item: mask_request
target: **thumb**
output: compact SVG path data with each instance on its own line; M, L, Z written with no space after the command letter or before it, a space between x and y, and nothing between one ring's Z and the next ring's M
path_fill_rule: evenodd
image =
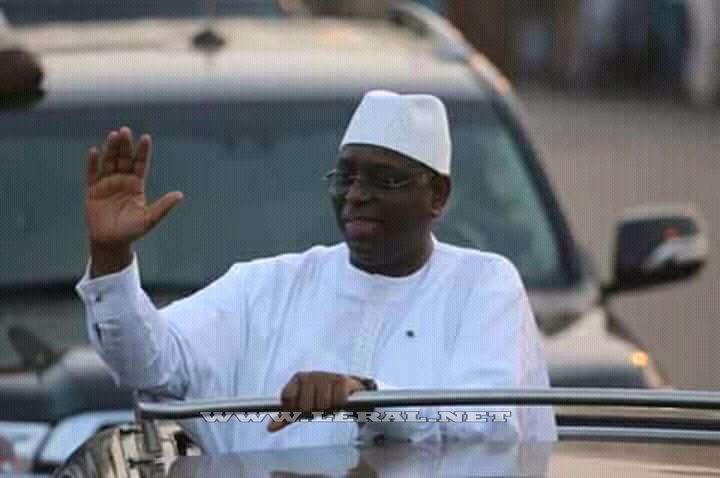
M283 429L288 425L289 425L289 422L272 420L269 424L267 428L267 432L273 433L277 432Z
M345 382L345 392L347 397L354 393L360 391L365 391L366 389L364 385L359 381L353 377L349 377Z
M181 192L176 191L168 193L164 196L148 207L146 226L146 230L150 230L166 216L172 208L182 200L184 196Z

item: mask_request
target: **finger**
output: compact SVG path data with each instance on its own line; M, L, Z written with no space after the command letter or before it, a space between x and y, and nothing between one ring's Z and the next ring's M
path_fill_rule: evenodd
M336 380L333 389L333 405L335 409L339 409L345 405L347 401L347 392L345 384L346 378L342 377Z
M297 407L297 400L300 390L300 381L297 376L293 376L286 386L284 388L281 394L281 398L282 406L283 410L288 411L296 411Z
M315 402L315 410L320 411L328 411L334 409L333 395L334 385L334 381L330 380L318 385L316 389Z
M133 173L142 179L146 175L149 168L152 152L152 144L151 137L145 133L141 138L136 150L133 162Z
M286 421L271 421L268 426L267 429L269 432L274 433L279 431L283 429L287 426L291 424L292 424L292 422Z
M297 411L304 412L312 412L315 402L316 388L315 383L310 379L300 380L300 390L299 397L297 401L298 408Z
M133 169L133 163L131 158L125 157L119 157L117 160L117 172L124 173L131 173Z
M112 131L107 136L101 160L101 175L111 174L116 170L117 150L119 142L118 132Z
M120 138L118 148L117 171L123 173L130 173L133 169L133 157L132 152L133 144L132 131L127 127L125 126L120 129L119 134Z
M182 200L184 196L181 192L176 191L167 194L148 207L146 221L146 232L151 229L165 217L174 206Z
M91 186L96 183L99 178L100 174L100 155L96 147L93 146L89 149L87 159L87 185Z
M360 382L354 378L350 377L345 377L343 382L345 389L345 396L348 397L357 391L361 391L366 390L365 386Z
M118 157L131 159L132 157L133 144L132 131L127 126L123 126L119 131L119 135L120 139L118 147Z

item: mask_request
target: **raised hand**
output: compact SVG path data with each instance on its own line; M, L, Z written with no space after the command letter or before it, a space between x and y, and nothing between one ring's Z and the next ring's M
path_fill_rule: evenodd
M142 237L156 225L183 197L182 193L176 191L167 194L153 204L147 205L145 193L145 180L149 169L152 145L150 136L143 135L134 151L132 133L129 128L123 127L117 132L113 131L108 135L102 155L94 147L89 150L87 164L87 215L88 233L91 246L92 266L92 276L114 272L128 265L132 257L131 249L132 243Z

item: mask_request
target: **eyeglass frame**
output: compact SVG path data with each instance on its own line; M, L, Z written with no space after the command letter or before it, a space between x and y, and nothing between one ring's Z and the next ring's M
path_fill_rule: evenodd
M432 171L422 171L406 179L391 187L379 186L375 183L368 181L367 175L354 174L348 175L348 179L352 180L346 190L341 192L337 190L337 185L333 178L337 177L339 170L336 168L329 171L323 176L323 180L328 184L328 189L331 195L336 196L346 196L356 181L360 181L362 188L365 193L376 197L397 192L408 189L412 185L419 179L425 177L430 177L431 182L433 175ZM370 186L368 189L368 183Z

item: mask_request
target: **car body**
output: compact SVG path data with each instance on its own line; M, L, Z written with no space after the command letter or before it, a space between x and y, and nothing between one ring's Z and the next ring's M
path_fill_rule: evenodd
M129 0L121 4L107 0L36 0L29 2L22 0L0 0L0 10L17 25L34 25L52 22L95 22L99 20L126 20L151 17L158 18L172 17L177 18L195 18L205 16L212 12L218 16L235 15L280 16L284 13L278 2L271 0L214 0L210 3L206 0L183 0L174 2L169 0Z
M720 394L711 392L613 391L606 389L557 389L541 391L533 390L468 391L365 392L351 398L348 409L376 409L391 405L394 410L422 405L467 405L472 402L497 405L555 405L559 427L559 441L454 440L411 443L387 440L343 446L244 451L216 455L206 454L194 444L173 419L187 420L208 410L250 413L254 410L278 410L279 400L265 400L158 404L138 403L137 422L100 432L75 452L56 475L66 478L137 476L177 477L208 476L278 477L283 476L549 476L557 477L593 476L716 476L720 469L720 458L717 453L720 442Z
M562 441L556 445L527 442L505 447L495 447L484 444L457 443L450 447L395 444L382 446L370 445L359 447L324 447L240 453L217 456L181 456L172 461L166 475L159 472L156 476L182 477L199 476L275 477L280 476L442 476L550 476L563 477L586 476L655 476L647 470L659 472L664 476L715 476L720 470L715 443L705 446L651 442L579 441ZM123 439L138 438L118 430L108 430L97 437L92 446L97 448L96 455ZM107 460L97 467L106 472L98 476L114 477L132 469L129 465L116 471L111 468L113 461ZM73 468L75 474L58 475L77 478L91 475L82 473L79 466ZM115 458L114 463L127 463Z
M93 413L90 423L109 424L96 413L127 410L132 402L130 390L116 391L100 359L88 348L83 307L72 288L87 262L83 213L83 166L88 146L101 143L107 132L124 124L154 134L155 159L148 187L151 196L176 188L187 195L182 207L139 245L144 286L160 306L208 283L237 261L305 249L317 243L331 244L340 240L320 178L333 166L341 132L362 93L374 88L437 94L446 102L454 135L453 192L448 210L434 231L439 240L501 253L514 262L523 276L545 343L553 386L657 388L669 384L643 346L619 331L606 300L623 287L605 288L577 244L547 179L508 81L481 55L471 49L444 20L419 7L401 7L384 20L220 18L209 28L221 43L198 42L198 33L207 33L207 24L183 18L39 25L13 28L18 39L39 57L45 75L42 93L0 109L1 224L6 244L0 251L0 318L0 422L46 423L55 429L85 413ZM660 282L691 276L703 264L702 234L694 218L681 212L667 220L684 224L697 253L680 273L674 259L687 256L672 249ZM86 435L67 443L67 454L83 441ZM657 214L645 217L654 225ZM677 242L682 253L688 244Z

